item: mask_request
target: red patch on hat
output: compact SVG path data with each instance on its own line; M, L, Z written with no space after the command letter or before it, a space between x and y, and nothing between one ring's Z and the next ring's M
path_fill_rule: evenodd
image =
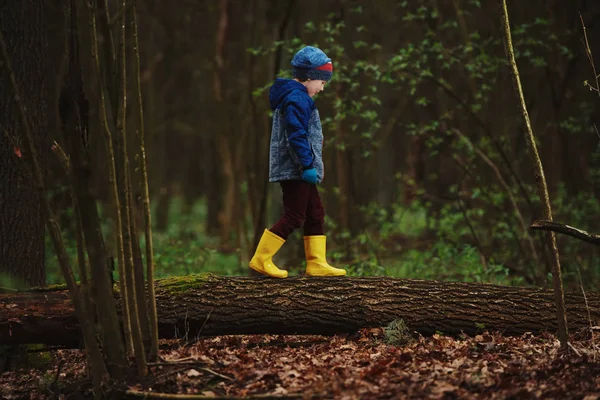
M331 62L329 62L325 64L314 69L319 70L332 72L333 71L333 67Z

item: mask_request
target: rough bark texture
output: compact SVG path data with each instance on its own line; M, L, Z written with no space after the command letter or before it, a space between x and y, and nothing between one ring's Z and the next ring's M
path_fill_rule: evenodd
M45 284L44 251L44 222L42 206L36 191L33 178L28 175L14 153L19 151L27 164L31 164L30 155L25 151L18 116L17 107L9 90L10 86L7 69L0 67L0 286L5 279L10 280L11 284L19 286L40 286ZM44 145L47 132L47 121L45 73L47 40L45 30L44 9L37 1L21 0L0 5L0 28L4 37L13 71L25 106L25 110L40 158L39 162L44 172L48 147Z
M261 278L231 278L194 275L189 277L171 278L157 281L156 290L160 336L166 338L229 334L271 333L276 334L329 334L353 332L360 328L384 326L396 319L404 319L410 328L424 334L431 334L437 330L449 334L464 333L473 334L483 329L501 331L507 334L556 330L555 306L552 291L533 288L507 287L495 285L395 279L381 277L363 278L310 278L298 277L281 280ZM75 346L79 344L79 331L67 292L63 290L49 290L31 293L0 294L0 344L33 343L61 344ZM565 297L571 329L589 327L590 323L582 293L567 293ZM592 325L600 322L600 293L586 293Z

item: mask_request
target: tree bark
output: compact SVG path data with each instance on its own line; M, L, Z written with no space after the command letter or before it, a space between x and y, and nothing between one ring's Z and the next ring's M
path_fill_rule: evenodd
M31 164L30 155L26 153L18 117L17 106L8 89L10 85L7 69L0 68L0 136L0 279L17 287L42 286L45 282L44 222L42 205L36 191L35 182L26 172L18 158L22 154L27 164ZM46 53L47 43L44 7L31 0L9 2L0 6L0 30L5 39L10 63L13 67L15 78L20 91L39 156L40 167L45 176L47 152L49 148L45 143L48 129L46 99Z
M512 287L484 284L397 279L382 277L360 278L313 278L297 277L280 280L240 277L218 277L211 275L193 275L156 281L156 296L158 308L159 333L162 338L188 337L229 334L325 334L350 333L362 328L384 326L396 319L403 319L411 329L427 335L438 331L448 334L474 334L482 330L500 331L506 334L521 334L525 332L538 332L556 329L555 305L552 291L525 287ZM43 290L39 292L0 294L0 344L42 343L79 346L79 330L67 292L63 290ZM571 329L585 328L600 321L600 293L586 293L591 322L583 295L579 293L566 293L565 297Z

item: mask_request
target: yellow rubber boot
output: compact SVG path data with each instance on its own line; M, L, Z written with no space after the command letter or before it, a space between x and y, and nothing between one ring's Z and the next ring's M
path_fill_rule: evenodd
M279 269L273 262L271 258L275 255L285 242L285 240L267 229L266 228L260 240L255 253L249 263L249 267L262 274L277 278L286 278L288 275L288 271Z
M347 272L343 269L335 268L328 264L326 260L326 236L322 235L316 236L304 236L304 242L306 259L307 263L306 268L306 274L312 276L345 276Z

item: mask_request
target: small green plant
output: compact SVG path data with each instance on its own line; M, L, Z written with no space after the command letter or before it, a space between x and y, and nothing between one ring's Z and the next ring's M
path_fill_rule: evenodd
M406 324L403 319L396 319L389 323L384 329L384 342L389 345L396 346L404 346L411 343L415 340L410 330Z

